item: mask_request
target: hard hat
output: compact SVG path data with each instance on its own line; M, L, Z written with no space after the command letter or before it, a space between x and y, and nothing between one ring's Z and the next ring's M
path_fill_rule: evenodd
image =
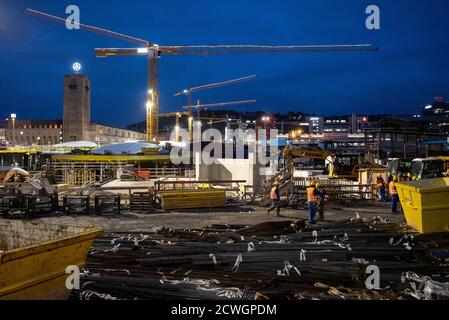
M399 178L398 176L394 176L393 179L394 182L396 182L400 179Z
M316 188L320 188L321 187L321 183L320 182L316 182L315 186Z
M278 181L276 181L274 185L277 187L279 187L280 186L280 182Z
M411 177L412 176L410 172L408 174L407 172L407 177Z
M315 180L311 180L313 181L309 181L308 186L311 186L309 187L315 186L316 182Z
M377 178L381 178L382 176L383 175L379 174L378 173Z

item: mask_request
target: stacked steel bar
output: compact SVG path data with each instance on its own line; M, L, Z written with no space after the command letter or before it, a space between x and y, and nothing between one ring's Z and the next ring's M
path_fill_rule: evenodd
M311 228L305 226L303 222L271 222L249 227L217 225L198 230L175 230L163 228L152 234L116 233L97 239L89 256L81 290L73 292L73 298L124 299L221 299L225 298L290 299L412 299L404 290L410 290L410 283L404 280L404 273L409 272L432 276L433 280L444 281L449 273L449 265L434 254L444 255L449 247L447 236L420 236L400 226L377 218L370 221L355 219L334 222ZM370 264L380 268L380 290L368 290L365 284L366 269Z

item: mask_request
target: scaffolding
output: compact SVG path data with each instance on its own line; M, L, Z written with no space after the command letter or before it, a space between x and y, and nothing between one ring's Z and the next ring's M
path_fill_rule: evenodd
M98 182L102 183L116 178L117 170L121 169L132 168L137 177L143 180L155 179L161 177L184 177L191 171L189 167L172 167L169 155L150 155L144 156L126 155L116 156L94 155L58 155L52 157L50 164L50 169L56 183L77 186L85 185Z

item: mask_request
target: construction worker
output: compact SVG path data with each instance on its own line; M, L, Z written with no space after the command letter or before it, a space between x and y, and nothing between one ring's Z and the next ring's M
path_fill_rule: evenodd
M389 184L389 192L391 199L391 212L393 213L397 213L397 206L399 202L399 197L398 193L396 189L395 183L397 183L399 179L398 178L397 176L394 176L392 181Z
M280 188L279 190L280 185L279 181L276 181L270 192L271 207L267 210L267 214L268 214L275 209L278 217L280 216Z
M379 174L377 175L376 184L376 188L378 192L380 200L380 201L385 202L387 201L386 197L385 192L386 187L385 182L381 174Z
M322 198L322 194L317 190L316 185L316 181L312 181L309 187L306 188L307 195L307 199L309 218L309 223L312 224L316 224L315 218L317 206L319 202L320 198Z
M315 185L316 189L321 193L321 196L318 202L319 215L319 219L320 221L324 221L324 212L326 193L326 189L322 186L320 182L318 180Z

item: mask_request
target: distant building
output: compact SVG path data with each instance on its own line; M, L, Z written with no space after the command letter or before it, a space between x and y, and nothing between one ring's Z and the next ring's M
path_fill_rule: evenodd
M449 118L449 101L444 101L443 97L435 97L433 103L422 108L422 116L444 116L448 118Z
M11 118L6 123L4 135L9 144L14 144L14 139L17 145L51 145L64 142L81 141L89 141L96 142L100 144L107 144L120 142L146 140L145 134L133 131L100 124L91 122L90 87L90 81L87 76L75 74L76 75L66 75L64 79L64 111L62 120L26 120L16 119L14 126ZM0 143L2 134L0 130Z
M6 131L7 121L0 121L0 147L2 147L6 145Z
M426 144L426 141L439 140L445 139L446 134L441 132L438 128L434 128L426 121L413 120L402 117L385 116L382 120L375 122L371 122L364 130L365 138L366 154L370 161L377 159L396 158L414 158L445 154L447 151L443 146Z
M433 127L437 128L444 133L449 134L449 102L444 100L442 97L435 97L433 103L422 108L421 115L414 115L414 118L418 120L425 121Z
M63 124L62 120L23 120L15 119L15 130L13 128L13 124L10 118L7 125L7 139L10 145L14 143L14 131L15 131L15 142L19 145L47 145L62 143L62 136Z
M66 75L64 81L64 109L63 132L63 141L67 142L83 140L97 142L102 144L116 142L122 142L136 140L146 140L145 134L134 131L99 124L91 122L90 101L90 81L88 77L84 75L74 74L76 75Z
M307 124L308 122L309 127L308 132L312 134L318 134L322 133L324 126L324 117L320 116L305 116Z

